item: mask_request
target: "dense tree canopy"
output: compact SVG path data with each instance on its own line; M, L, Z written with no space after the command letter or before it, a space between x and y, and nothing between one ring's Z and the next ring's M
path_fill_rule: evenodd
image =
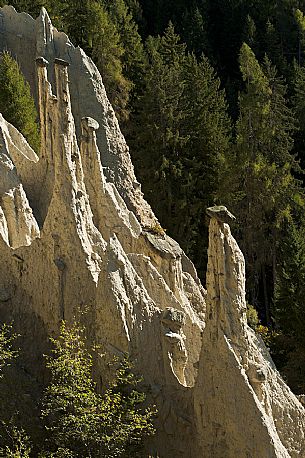
M205 56L201 56L198 60L194 54L188 53L171 23L162 37L150 38L147 42L148 66L145 73L143 94L139 99L134 124L135 131L130 140L137 173L142 183L146 197L152 205L163 227L181 243L182 247L198 261L198 266L204 269L206 244L206 229L204 225L205 208L216 201L221 169L225 153L229 145L230 122L226 110L226 104L223 92L220 88L220 82Z
M300 201L302 192L297 181L293 176L293 171L299 168L292 154L294 125L293 113L288 107L285 101L286 87L267 57L260 66L251 48L246 44L242 44L239 61L245 89L239 94L239 117L236 124L236 142L227 158L227 167L226 172L230 190L223 189L223 200L229 203L238 217L241 245L248 261L248 284L252 304L258 302L259 289L263 290L267 321L270 321L268 306L269 301L266 283L266 269L276 263L276 247L282 223L291 216L291 210L295 204L295 200Z

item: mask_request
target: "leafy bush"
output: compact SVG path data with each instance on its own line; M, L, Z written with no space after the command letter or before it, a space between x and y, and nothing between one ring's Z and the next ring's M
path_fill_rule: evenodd
M30 442L29 438L23 429L19 429L12 423L3 425L9 438L9 443L11 444L5 446L4 448L0 449L0 457L11 458L30 458L31 448Z
M13 349L13 343L16 338L16 334L13 333L11 325L3 324L0 327L0 377L3 377L2 371L17 355L17 351Z
M277 346L278 339L280 335L279 332L273 329L266 326L262 325L259 319L257 310L251 305L247 303L247 320L248 324L262 339L273 357L279 357Z
M15 424L13 416L10 421L5 421L2 417L0 424L0 432L1 446L3 442L7 444L0 448L0 457L13 458L30 458L30 444L29 439L25 432L22 428L19 429ZM7 379L4 375L3 371L7 367L14 361L18 354L18 351L14 349L13 345L17 335L14 333L11 325L3 324L0 327L0 374L1 382L8 383ZM0 389L4 389L2 385ZM9 407L5 405L4 408Z
M259 320L257 310L252 305L247 303L247 313L246 311L247 317L247 322L250 327L254 330L256 330L259 325Z
M152 420L154 413L152 409L140 409L146 396L137 389L139 380L132 374L130 365L127 360L122 362L111 385L102 395L97 393L95 384L92 379L92 356L86 348L86 343L83 328L75 322L70 328L64 321L61 326L59 339L51 339L54 346L51 356L47 356L47 366L51 373L51 381L44 394L43 401L42 416L49 431L45 456L102 457L141 456L142 441L145 436L153 435L154 431Z

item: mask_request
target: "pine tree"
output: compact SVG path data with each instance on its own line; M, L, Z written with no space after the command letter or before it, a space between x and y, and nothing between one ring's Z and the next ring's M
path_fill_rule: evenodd
M142 183L145 195L162 221L166 214L170 215L174 199L173 193L176 186L176 180L181 174L181 149L186 140L180 135L179 127L183 121L184 114L180 109L179 104L184 88L184 83L181 75L183 62L185 58L185 45L179 43L179 37L175 34L174 27L170 24L163 37L150 38L147 43L147 49L149 62L145 77L145 91L138 104L138 115L135 120L135 131L132 144L137 173ZM168 223L168 218L164 218L164 224ZM154 192L158 186L158 193Z
M275 69L266 57L263 69L256 59L254 54L247 44L243 44L240 54L240 67L245 87L244 92L240 93L239 100L240 115L236 127L236 148L234 154L228 157L231 162L231 170L227 173L232 181L228 184L233 193L225 197L227 201L231 203L239 222L241 245L246 257L248 269L248 285L251 292L250 302L256 305L258 298L258 290L260 286L264 297L259 299L265 304L265 318L270 321L269 305L272 287L273 278L267 280L267 269L275 270L276 260L276 246L278 241L277 234L284 221L290 217L291 210L300 196L298 184L292 175L292 170L296 169L297 165L291 153L293 145L292 134L294 130L294 120L285 100L286 87L278 76ZM267 287L267 283L272 286Z
M261 46L266 54L272 57L272 61L278 69L282 74L286 74L288 66L287 60L287 56L283 53L283 45L281 42L281 37L278 31L275 27L273 23L268 19L265 28L265 32L264 32Z
M48 0L50 5L51 15L53 21L56 27L66 32L75 46L81 46L89 56L93 59L99 70L102 76L108 97L115 111L119 121L127 121L129 114L129 110L128 105L132 84L130 80L124 76L124 65L123 58L125 51L123 43L117 25L112 18L103 1L92 0L65 2L58 2L55 0Z
M194 261L201 274L205 271L207 259L205 254L207 253L207 228L204 224L205 218L205 211L207 207L219 202L219 191L224 159L230 146L231 123L227 113L227 106L224 92L220 87L220 81L206 57L202 56L199 61L192 55L188 55L185 61L183 71L183 78L185 85L181 105L185 118L180 132L189 139L184 149L182 162L184 173L182 181L183 185L184 200L178 213L180 221L177 227L181 229L175 233L187 252Z
M133 19L131 12L123 0L114 0L110 2L109 9L111 18L117 28L124 51L122 58L123 73L126 79L132 82L137 93L139 92L143 78L145 66L145 55L142 40L139 34L137 26Z
M206 18L204 18L202 13L197 5L191 9L186 9L183 16L182 21L182 30L181 35L187 46L190 51L195 53L196 57L200 57L202 53L206 54L210 50L208 37L207 22Z
M7 387L12 384L12 378L7 376L5 369L12 364L17 357L19 352L14 348L16 339L18 336L15 334L11 325L1 324L0 327L0 363L1 395L1 400L0 435L0 457L25 458L30 458L31 445L28 437L23 428L18 424L18 420L16 421L17 412L11 417L14 404L14 400L9 397L8 392L12 397L12 392ZM20 409L21 400L18 405Z
M297 223L292 220L287 222L278 251L277 273L276 280L274 297L273 316L276 324L278 336L275 349L276 353L276 362L279 369L295 393L303 393L305 385L304 382L305 370L304 357L305 353L304 322L303 318L305 309L304 300L305 278L305 238L304 215L304 208L298 214L293 216Z
M67 34L74 45L82 47L86 52L89 51L88 42L88 36L90 33L91 23L90 25L91 12L91 8L93 8L96 2L93 0L72 0L66 1L48 0L49 11L54 24L59 30L63 30Z
M38 117L34 102L30 92L30 86L25 80L21 72L18 64L8 52L4 52L1 57L0 66L0 111L8 122L13 124L25 137L34 150L38 153L40 145L40 141L39 130L37 122Z
M256 36L256 26L254 21L250 15L248 14L246 18L243 34L244 41L249 44L250 47L254 49L255 42Z
M125 2L127 7L129 8L133 18L139 29L139 32L142 38L145 34L146 23L143 12L142 6L140 1L138 0L126 0Z
M143 184L145 196L152 205L163 227L167 229L169 234L178 240L186 251L193 256L203 273L205 266L204 254L207 247L207 231L203 224L206 207L215 201L219 182L219 174L224 155L229 143L230 124L226 110L224 93L220 89L220 82L205 57L198 62L195 56L187 53L185 44L182 44L171 23L162 37L150 38L147 45L149 58L149 65L145 79L145 91L139 102L136 131L132 150L138 176Z
M275 290L275 300L274 313L278 324L285 333L291 336L301 345L305 348L305 324L303 319L305 311L304 293L305 289L305 230L303 226L298 227L295 223L291 222L286 226L285 235L280 246L279 260L277 272L277 278Z
M305 46L305 19L304 15L302 11L298 9L296 9L294 15L295 21L297 25L298 33L298 53L297 58L299 66L300 65L302 64L303 54Z
M92 49L92 57L101 73L106 88L107 94L119 120L126 121L129 115L128 105L132 83L124 76L123 69L123 62L124 48L116 25L111 18L109 12L100 4L95 2L91 4L90 15L90 27L88 33L90 45Z
M296 116L296 120L298 129L295 136L295 150L298 154L303 171L305 167L305 66L299 66L295 60L293 68L293 90L292 103L294 111Z

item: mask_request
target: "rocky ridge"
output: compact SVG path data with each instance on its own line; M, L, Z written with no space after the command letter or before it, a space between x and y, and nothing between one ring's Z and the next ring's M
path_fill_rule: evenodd
M2 320L14 320L26 344L25 360L28 370L41 376L41 356L47 346L47 336L57 334L61 319L69 321L81 310L88 311L83 317L89 337L111 356L130 352L149 389L151 399L158 407L157 435L147 446L149 454L163 458L180 457L198 458L275 457L305 457L305 410L280 377L263 343L246 324L245 281L244 259L227 222L211 213L207 282L207 292L201 285L193 265L176 242L164 234L156 234L154 230L158 222L144 199L134 173L128 149L108 100L98 70L81 49L73 46L66 35L54 29L44 9L36 20L23 13L19 14L10 6L0 9L0 49L7 49L16 56L37 100L41 126L41 149L39 159L19 132L1 117L0 184L0 316ZM95 362L96 377L102 385L108 376L106 359L101 356Z

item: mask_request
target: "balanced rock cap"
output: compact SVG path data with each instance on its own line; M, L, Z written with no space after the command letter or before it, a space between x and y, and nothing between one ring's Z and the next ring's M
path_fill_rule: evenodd
M212 218L213 217L217 219L219 221L223 223L230 223L234 221L236 219L234 215L228 211L228 209L224 206L214 206L206 209L206 212L208 216Z
M98 130L99 128L99 124L94 118L90 117L83 117L81 120L83 124L89 128L93 129L94 130Z
M36 63L37 65L42 67L46 67L49 63L44 57L40 56L36 58Z
M54 62L56 65L60 65L66 67L67 67L71 64L65 60L59 58L55 58L54 61Z

